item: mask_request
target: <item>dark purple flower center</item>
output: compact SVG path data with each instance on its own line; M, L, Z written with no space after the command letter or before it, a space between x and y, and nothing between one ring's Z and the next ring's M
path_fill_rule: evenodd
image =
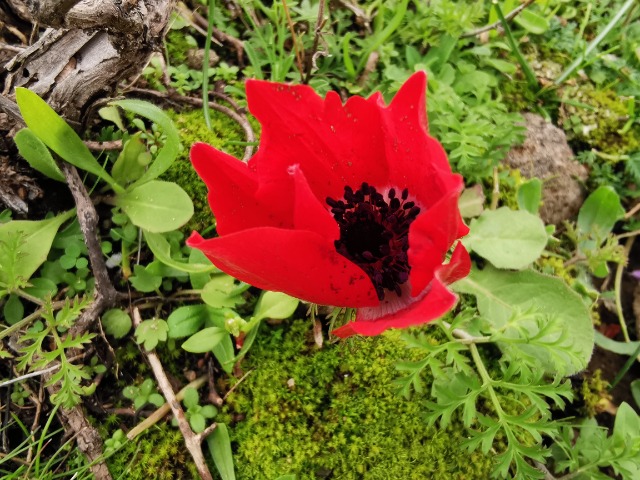
M401 192L400 199L396 195L396 191L393 187L387 192L386 197L365 181L356 192L349 186L345 186L343 199L337 201L329 196L326 200L340 229L340 238L334 242L337 252L361 267L372 280L379 299L383 299L386 291L392 291L401 296L401 287L409 278L410 267L407 253L409 246L408 237L409 227L420 212L420 208L412 201L407 201L409 196L406 188Z

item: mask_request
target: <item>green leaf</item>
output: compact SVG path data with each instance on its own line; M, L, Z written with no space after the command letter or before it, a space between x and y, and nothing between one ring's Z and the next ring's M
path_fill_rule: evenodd
M28 128L24 128L15 135L14 140L21 156L29 163L31 167L50 178L61 182L65 182L65 178L46 145Z
M17 87L16 92L16 101L27 127L49 148L69 163L77 167L93 174L104 180L117 192L122 192L123 188L103 169L77 134L47 103L36 94L25 88Z
M470 218L477 217L482 214L485 198L481 184L477 184L472 187L465 189L460 196L458 204L461 216L464 218Z
M122 338L128 334L132 326L132 322L131 318L127 312L120 309L115 308L106 311L102 316L102 323L107 334L111 335L117 339Z
M27 282L33 274L47 258L56 234L60 226L75 215L75 210L71 210L60 215L49 219L37 221L13 220L0 226L0 284L4 284L11 289L20 286L22 282Z
M129 278L129 280L134 288L140 292L149 293L158 289L162 283L162 276L155 275L149 272L147 267L138 264L134 266L134 275Z
M192 201L184 190L175 183L153 180L116 196L115 202L129 217L134 225L153 233L160 233L178 229L190 219L194 211Z
M119 100L110 103L122 108L127 111L140 115L154 122L159 126L166 137L164 146L160 150L152 164L148 169L132 186L139 186L158 177L169 168L176 158L180 150L180 141L178 132L170 118L158 107L148 102L140 100Z
M181 306L172 312L167 319L169 330L168 332L169 338L181 338L189 336L197 332L202 326L209 315L209 311L206 305Z
M495 210L485 211L481 216L471 222L469 235L463 238L464 245L492 263L496 267L504 269L523 269L537 259L545 248L548 238L543 222L540 218L526 211L513 211L506 207Z
M13 325L23 319L24 315L24 307L20 299L21 298L14 294L11 294L4 304L3 309L4 320L6 321L8 325Z
M636 379L631 382L630 387L631 393L638 408L640 408L640 379Z
M604 349L620 355L625 355L629 356L634 354L639 347L640 349L640 341L628 342L622 342L616 341L607 337L601 333L595 330L595 344Z
M243 284L237 285L232 277L225 275L217 275L210 280L203 288L201 294L203 301L212 307L216 308L231 307L244 302L241 294L250 286Z
M206 420L204 416L199 413L197 413L190 415L189 423L194 433L199 433L203 431L206 427Z
M143 175L147 166L151 160L151 156L147 150L145 143L140 138L142 132L137 132L126 141L116 161L112 166L111 173L115 180L119 182L121 185L126 186L138 179Z
M187 262L176 260L171 256L171 247L169 243L161 233L153 233L143 229L144 237L148 247L153 253L156 259L168 266L187 273L193 274L214 272L218 270L205 256L201 263Z
M144 343L145 350L149 351L155 348L160 341L166 341L168 328L167 323L161 319L149 319L141 322L136 329L135 333L136 341L139 344Z
M619 196L611 186L601 186L589 195L580 209L578 216L577 225L578 229L585 234L589 234L595 238L602 240L611 232L616 222L624 217L625 211L621 204Z
M48 278L40 277L29 279L30 286L24 288L23 290L27 293L37 298L44 300L49 297L54 296L58 291L57 284Z
M114 106L107 106L99 109L98 112L99 116L105 120L110 121L116 125L121 131L127 131L122 121L120 114L119 109Z
M212 351L212 349L222 341L225 336L228 336L228 332L224 329L217 327L210 327L202 330L193 335L181 345L183 349L191 353L204 353Z
M504 327L515 315L532 309L536 312L557 317L568 337L573 340L572 350L578 355L578 360L573 364L567 364L564 374L569 375L585 368L591 356L594 344L594 331L588 309L579 295L572 290L561 279L548 276L533 271L511 272L500 271L487 265L483 270L473 269L469 276L452 285L455 291L474 295L477 299L478 309L484 318L497 328ZM539 358L542 367L551 373L556 373L554 365L550 364L546 350L533 346L528 352ZM522 348L528 347L525 343Z
M227 427L224 423L218 423L217 428L207 438L207 446L222 480L235 480L235 474L230 440Z
M294 312L299 304L299 300L280 292L263 291L255 307L253 319L261 320L266 318L279 319L284 319L290 317Z
M526 9L521 11L519 15L514 18L514 21L526 30L531 33L539 35L545 33L549 28L549 23L545 17L529 9Z
M538 178L533 178L520 185L517 192L517 199L519 210L525 210L534 215L537 215L542 197L542 183Z
M185 389L183 396L183 403L187 408L191 408L197 406L199 402L199 397L198 393L196 389L192 387L189 387Z

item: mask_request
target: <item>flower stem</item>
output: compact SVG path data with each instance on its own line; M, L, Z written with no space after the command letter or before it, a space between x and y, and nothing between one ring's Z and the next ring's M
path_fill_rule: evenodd
M478 372L483 382L483 386L487 390L496 410L496 412L501 423L504 413L496 393L493 387L493 381L488 372L479 354L477 347L474 343L469 344L470 351Z

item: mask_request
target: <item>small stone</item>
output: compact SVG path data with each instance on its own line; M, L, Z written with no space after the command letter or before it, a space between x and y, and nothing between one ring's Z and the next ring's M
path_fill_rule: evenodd
M529 178L537 177L543 181L542 204L539 214L545 223L557 225L576 216L585 198L585 194L582 184L586 181L588 174L587 168L575 160L573 153L567 142L566 135L562 130L547 122L540 116L531 113L525 113L526 139L522 145L514 147L508 152L505 162L510 168L519 169L523 176Z
M190 68L197 70L202 70L204 59L204 49L192 49L187 52L186 63ZM211 48L209 59L209 66L213 67L217 65L219 61L219 57Z

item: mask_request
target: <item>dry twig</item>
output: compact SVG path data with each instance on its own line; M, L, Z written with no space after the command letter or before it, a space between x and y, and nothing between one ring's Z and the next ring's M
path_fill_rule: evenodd
M187 447L193 459L200 478L203 480L213 480L202 451L201 444L206 435L210 434L212 430L216 428L214 424L200 434L195 434L191 428L187 419L169 381L158 357L154 351L144 351L145 354L155 376L159 387L177 421ZM142 322L139 311L136 307L133 312L133 322L136 327Z

